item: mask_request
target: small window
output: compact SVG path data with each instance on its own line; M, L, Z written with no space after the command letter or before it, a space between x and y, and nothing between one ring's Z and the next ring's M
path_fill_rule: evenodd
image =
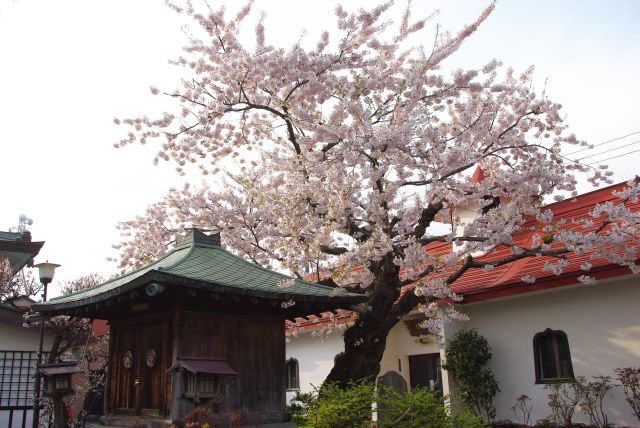
M535 365L536 384L551 383L566 381L574 381L574 376L568 340L567 336L562 330L555 330L547 329L543 332L537 333L534 337L533 341Z
M286 390L296 390L300 388L299 377L299 371L298 362L295 358L291 358L286 361L285 371L286 379Z

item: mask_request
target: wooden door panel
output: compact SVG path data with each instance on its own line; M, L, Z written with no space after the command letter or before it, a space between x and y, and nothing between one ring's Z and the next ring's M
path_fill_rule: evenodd
M163 330L164 323L143 325L141 329L140 352L139 362L140 366L140 393L141 407L142 411L148 414L157 412L159 414L162 407L164 407L162 398L164 390L164 372L162 368L163 356Z
M167 377L165 372L168 368L169 359L164 354L170 349L168 323L162 320L145 322L127 323L119 324L118 350L114 353L116 360L113 364L116 368L115 381L117 414L140 415L148 417L159 417L166 414ZM125 367L125 357L130 357L129 368Z
M129 414L135 412L136 406L136 387L137 371L138 367L136 355L136 331L128 328L123 328L119 330L120 339L119 342L120 348L116 354L118 359L115 362L120 375L117 381L117 407L120 413L124 413Z

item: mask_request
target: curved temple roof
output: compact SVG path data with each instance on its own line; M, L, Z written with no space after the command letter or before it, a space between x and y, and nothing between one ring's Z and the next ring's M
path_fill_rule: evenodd
M156 283L169 286L190 287L225 294L243 295L272 300L288 300L342 304L356 304L365 300L365 296L326 286L295 279L293 285L285 287L280 286L281 281L294 278L267 269L228 252L221 247L218 235L207 235L194 228L188 235L179 239L177 247L162 258L140 269L91 288L67 295L54 298L48 302L33 305L34 311L47 312L75 308L109 299L149 283Z

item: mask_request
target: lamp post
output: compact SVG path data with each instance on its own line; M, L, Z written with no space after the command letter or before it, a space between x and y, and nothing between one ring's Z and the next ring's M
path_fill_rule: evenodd
M61 266L58 264L47 262L36 264L34 267L38 268L40 281L43 285L43 302L46 302L47 296L47 285L52 282L56 267ZM39 421L41 386L41 379L39 371L36 376L36 381L34 387L34 403L32 428L38 428ZM39 369L41 363L42 357L44 330L45 325L44 319L40 321L40 330L39 345L37 357L37 365Z

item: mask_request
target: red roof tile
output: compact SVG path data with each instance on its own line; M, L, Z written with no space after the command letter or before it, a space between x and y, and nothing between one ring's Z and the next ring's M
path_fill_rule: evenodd
M483 182L486 177L486 176L483 169L479 166L477 166L475 170L470 179L470 183L474 185Z
M452 285L452 291L465 297L462 303L467 303L499 297L578 283L577 278L584 274L600 279L631 274L631 270L601 258L592 259L593 249L581 255L572 252L565 255L570 263L559 276L549 272L543 272L542 269L546 262L558 262L553 257L528 257L503 266L497 267L488 272L478 269L469 270ZM595 204L619 200L612 192L624 188L623 183L578 196L577 198L551 204L544 207L554 212L554 221L566 219L566 227L575 227L584 232L594 231L599 226L595 218L593 227L585 227L580 224L573 225L572 221L587 220ZM496 261L513 254L508 246L498 246L487 254L477 259L481 261ZM545 235L537 229L515 235L513 244L523 247L530 247L534 234ZM445 254L451 251L451 244L437 244L440 246L427 246L426 248L430 253ZM627 203L627 207L634 211L640 211L640 202L636 203ZM583 262L591 262L592 268L586 272L580 268ZM528 275L535 277L536 283L525 283L522 278ZM632 238L634 246L640 250L640 240ZM537 226L535 219L528 221L528 226ZM405 292L414 287L409 286Z

